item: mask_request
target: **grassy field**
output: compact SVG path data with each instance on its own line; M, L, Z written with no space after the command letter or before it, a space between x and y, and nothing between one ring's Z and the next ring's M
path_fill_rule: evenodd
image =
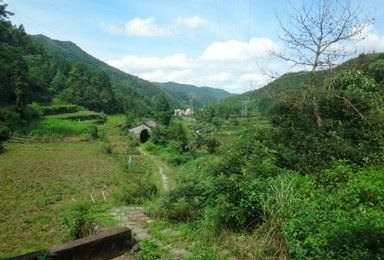
M105 192L110 199L114 185L112 181L113 176L118 167L114 159L100 154L100 144L96 142L80 142L76 143L18 144L3 144L7 151L0 156L0 180L2 184L0 188L0 258L7 257L43 248L60 243L65 232L60 223L60 212L73 203L72 198L78 201L85 200L90 200L91 193L97 201L102 201L101 189Z
M57 119L67 119L86 118L97 118L98 115L101 114L93 111L77 111L79 112L71 113L61 114L53 115L49 115L45 116L45 118L50 119L54 118Z
M112 135L107 133L103 138L88 142L56 143L44 143L20 144L4 143L5 153L0 155L0 224L0 259L18 255L52 246L62 243L68 232L61 223L62 217L75 202L91 201L90 193L94 198L97 204L91 204L99 210L105 210L112 206L128 203L142 203L150 194L142 192L141 185L152 188L150 181L157 182L152 175L153 170L157 168L147 158L142 156L129 145L127 136ZM132 156L132 164L128 169L127 164L128 157ZM105 193L108 203L104 202L102 195L102 189Z

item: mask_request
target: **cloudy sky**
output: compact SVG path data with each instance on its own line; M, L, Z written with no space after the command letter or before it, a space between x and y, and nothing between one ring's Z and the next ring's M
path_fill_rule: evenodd
M16 14L10 19L16 25L23 24L28 34L43 34L54 39L72 41L93 56L119 69L151 81L162 82L174 81L181 83L221 88L233 93L240 93L263 86L269 80L266 71L272 71L281 74L295 69L284 62L270 56L266 50L283 50L283 44L278 37L279 26L275 14L284 19L289 8L286 0L4 0L8 5L8 10ZM367 28L367 38L357 46L360 52L384 52L384 0L363 0L361 4L365 11L375 17L375 23ZM294 6L302 0L291 0Z

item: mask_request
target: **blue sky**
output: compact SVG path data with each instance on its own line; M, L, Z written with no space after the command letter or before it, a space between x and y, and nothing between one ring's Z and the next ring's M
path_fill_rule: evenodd
M4 0L8 5L8 10L16 13L10 20L17 25L22 23L29 34L43 34L54 39L72 41L90 54L124 71L151 81L162 82L172 81L200 86L207 86L224 89L233 93L239 93L263 86L269 81L265 73L264 66L271 70L280 74L292 70L291 66L268 55L267 49L278 50L284 48L278 37L279 26L275 14L283 17L288 9L287 0L78 0ZM367 0L362 3L365 11L374 15L375 23L367 29L367 38L358 44L359 52L384 51L384 0ZM291 0L295 6L301 0Z

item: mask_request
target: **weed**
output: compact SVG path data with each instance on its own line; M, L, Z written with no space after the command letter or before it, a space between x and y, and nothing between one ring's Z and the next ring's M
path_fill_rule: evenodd
M52 253L46 250L42 250L40 251L41 255L36 258L39 260L50 260L54 258L51 258L57 255L56 253Z
M92 215L90 203L84 202L78 202L71 205L69 209L62 214L61 219L61 223L68 229L68 234L66 238L71 240L80 238L85 237L93 233L94 229L93 224L94 220L94 216Z
M146 239L141 242L139 254L143 259L147 260L151 260L159 258L162 251L159 245L152 239Z

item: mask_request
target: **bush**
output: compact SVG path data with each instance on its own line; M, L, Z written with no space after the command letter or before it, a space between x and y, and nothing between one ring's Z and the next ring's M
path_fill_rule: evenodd
M94 124L89 124L85 129L85 133L86 133L85 137L88 138L90 137L90 139L97 139L98 137L98 130L96 125Z
M176 166L187 163L188 162L193 160L194 158L194 157L191 153L187 152L189 153L177 154L172 155L168 161L168 163L174 166Z
M161 147L157 145L150 141L147 141L144 145L144 149L150 152L156 153L157 152L161 150Z
M168 220L175 221L197 220L201 215L201 211L205 205L205 201L206 197L204 195L205 192L202 186L195 180L188 183L182 184L174 190L169 192L162 196L159 206L162 211L164 215Z
M306 259L310 258L327 259L380 259L384 257L384 248L381 246L384 241L384 225L382 221L384 214L380 209L380 211L364 207L344 209L340 208L340 203L334 196L329 196L323 191L317 191L310 201L301 201L296 214L292 219L288 220L282 231L286 238L288 251L294 259Z
M93 233L94 229L93 223L94 221L94 217L91 211L91 204L87 202L78 202L71 205L67 211L62 214L61 219L61 223L67 228L68 232L66 239L72 240L77 239L88 236Z
M141 242L139 254L142 259L149 260L159 259L160 258L160 254L162 251L162 250L158 244L152 239L146 239Z
M0 121L0 142L3 141L7 140L9 138L9 134L10 130L9 129L6 125L5 123Z
M44 113L42 109L37 103L33 103L33 104L27 106L24 111L24 119L27 121L39 121L43 120L44 116Z
M384 241L384 216L382 199L384 195L384 185L382 181L383 171L372 168L366 169L353 168L345 162L341 162L332 170L326 170L325 187L321 186L308 192L306 196L294 202L290 213L285 215L288 220L283 228L288 250L292 257L300 259L309 258L332 259L380 259L384 257L384 249L382 245Z
M215 153L217 148L221 145L219 141L218 141L214 138L210 139L209 138L206 142L207 147L207 151L211 154Z

